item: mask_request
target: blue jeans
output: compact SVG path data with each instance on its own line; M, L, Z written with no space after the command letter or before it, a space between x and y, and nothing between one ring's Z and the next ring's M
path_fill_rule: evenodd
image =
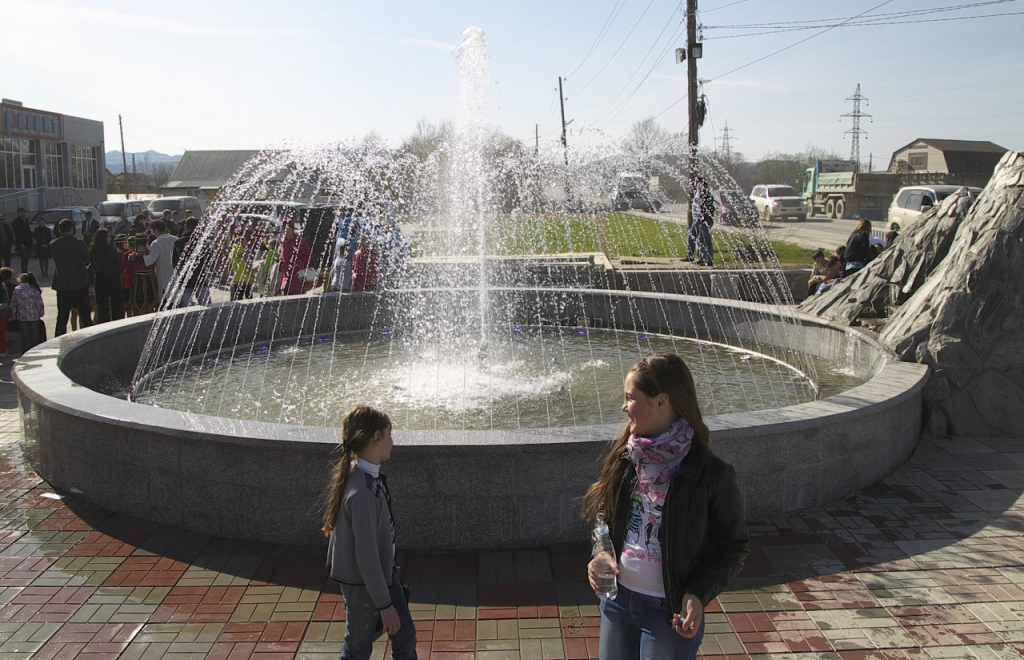
M383 633L383 624L378 610L370 598L368 591L364 586L341 584L341 590L344 597L346 610L346 631L343 648L340 656L341 660L367 660L371 657L372 645ZM391 601L398 614L400 622L400 629L391 639L393 660L416 660L416 635L414 623L398 576L394 575L389 590Z
M706 613L695 636L689 639L682 637L671 627L671 616L665 599L653 597L630 591L620 583L615 601L606 601L601 603L600 660L695 660L704 634Z
M713 246L710 228L708 225L702 222L697 229L697 235L696 239L697 243L699 262L706 265L711 265L713 262Z

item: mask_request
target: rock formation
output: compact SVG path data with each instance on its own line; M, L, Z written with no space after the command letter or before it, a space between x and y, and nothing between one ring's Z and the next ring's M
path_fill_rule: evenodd
M967 200L965 193L950 197L901 235L883 255L833 290L804 302L800 310L848 323L859 317L880 317L897 305L878 338L903 360L921 362L932 367L932 376L924 392L926 427L930 433L1024 437L1024 424L1018 421L1024 406L1024 153L1008 152L1001 160L985 190L964 217Z
M881 255L852 277L847 278L825 293L807 298L800 305L801 311L843 322L848 325L858 318L876 318L886 316L891 306L902 304L921 286L932 271L945 257L970 204L970 197L965 189L947 198L909 227Z

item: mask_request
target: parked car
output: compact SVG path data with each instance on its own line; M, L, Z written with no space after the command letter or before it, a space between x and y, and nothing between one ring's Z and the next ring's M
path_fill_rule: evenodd
M286 220L294 220L299 227L303 225L310 210L310 205L301 202L271 201L241 200L237 201L216 201L216 213L225 214L251 214L271 216L282 222Z
M164 210L179 211L179 222L184 221L186 211L191 210L196 218L201 217L203 210L197 198L190 196L175 196L171 197L163 197L151 200L148 206L152 218L156 219L162 216Z
M911 186L902 188L898 191L889 208L887 219L888 230L901 231L913 224L927 211L952 194L959 190L963 186L951 185L926 185L922 186ZM967 187L972 203L978 196L983 189L976 187Z
M758 216L757 211L750 199L741 189L718 189L710 191L715 203L715 220L725 225L743 227L749 227L755 225Z
M758 185L753 188L750 197L758 214L766 223L776 219L794 218L800 221L805 221L808 214L807 205L801 194L790 185Z
M615 211L622 211L631 209L635 209L650 212L656 212L660 210L662 205L660 201L651 197L647 192L639 190L628 190L618 192L615 197L613 203L613 207Z
M45 209L36 213L31 220L31 228L35 228L40 217L42 217L46 225L53 233L56 238L58 233L56 228L57 224L62 218L66 217L72 220L75 225L75 235L82 237L81 231L85 216L85 211L92 211L93 219L100 220L101 216L99 211L96 207L90 206L65 206Z
M123 212L127 214L129 220L133 220L139 214L148 209L146 202L141 200L130 200L126 201L109 201L100 203L97 207L101 217L99 219L102 227L111 228L120 222L120 214Z

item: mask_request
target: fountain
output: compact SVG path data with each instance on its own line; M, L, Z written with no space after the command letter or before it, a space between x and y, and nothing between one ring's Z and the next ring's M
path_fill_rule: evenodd
M693 368L717 450L736 465L750 515L757 516L815 504L847 494L880 478L908 457L918 436L924 369L894 362L879 345L861 333L797 314L761 228L724 231L715 236L719 253L753 245L754 262L731 262L728 269L665 276L649 266L662 246L685 244L686 226L635 216L610 216L604 207L617 173L651 166L623 157L577 153L563 168L551 157L494 157L482 116L487 56L482 29L470 28L457 52L463 83L452 136L424 159L371 142L267 151L249 162L213 205L199 230L206 250L181 265L175 287L203 268L217 283L237 266L257 260L262 225L235 225L246 201L269 198L320 202L321 232L313 231L314 265L327 265L350 212L380 245L396 245L399 229L388 220L398 216L418 249L415 259L385 259L382 291L334 292L324 283L301 295L273 296L176 309L85 330L50 341L24 356L16 368L28 457L53 486L105 507L203 532L267 541L311 543L318 541L317 509L340 416L357 401L379 405L392 415L398 448L387 470L409 496L396 503L396 515L411 546L422 548L520 547L584 538L574 501L596 475L598 458L623 421L619 411L623 374L640 355L652 349L681 352ZM665 159L658 168L685 182L691 167L713 182L723 178L713 160ZM567 237L568 248L553 256L531 244L549 235ZM595 233L605 250L586 250ZM639 245L622 257L616 245ZM648 267L629 271L631 261L646 261ZM552 181L565 197L544 190Z

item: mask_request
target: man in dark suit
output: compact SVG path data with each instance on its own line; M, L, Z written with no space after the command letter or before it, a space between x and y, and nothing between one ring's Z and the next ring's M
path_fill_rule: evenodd
M21 272L28 272L33 239L29 221L23 208L19 208L16 216L11 225L13 231L15 248L20 258Z
M75 226L73 221L65 218L57 225L60 236L52 241L50 245L54 267L52 286L56 292L58 311L54 336L59 336L65 334L72 307L78 309L80 328L91 326L91 307L88 290L89 285L87 267L89 263L89 256L85 244L74 236Z

